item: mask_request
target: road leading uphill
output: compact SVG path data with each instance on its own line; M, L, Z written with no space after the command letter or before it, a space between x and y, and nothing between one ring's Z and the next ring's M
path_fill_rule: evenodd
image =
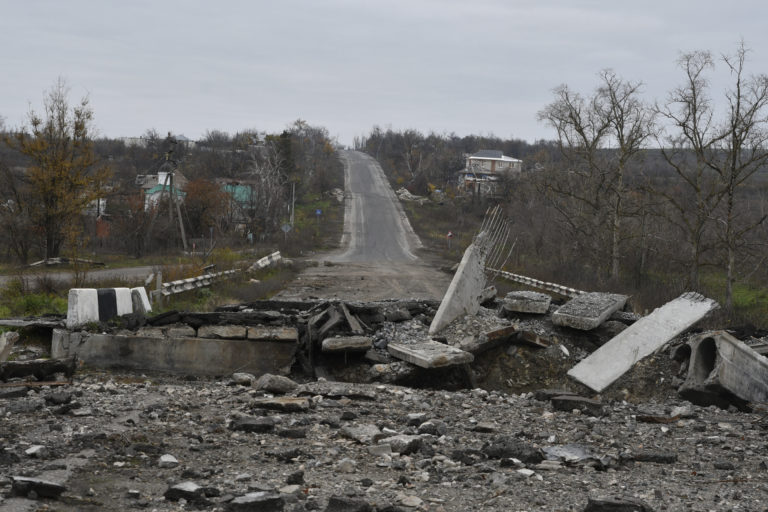
M415 254L422 244L410 225L379 164L371 156L355 151L342 151L341 157L345 167L345 220L341 248L336 252L323 255L317 266L307 268L290 287L277 296L284 299L317 297L351 300L378 300L392 298L412 298L441 299L450 281L450 276L436 269Z

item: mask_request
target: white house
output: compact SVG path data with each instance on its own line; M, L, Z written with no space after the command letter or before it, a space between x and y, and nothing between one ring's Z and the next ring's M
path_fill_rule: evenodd
M459 188L474 191L485 194L491 194L495 192L496 184L504 177L515 175L520 173L522 169L522 160L503 155L502 151L494 150L481 150L474 154L467 155L465 168L459 172Z

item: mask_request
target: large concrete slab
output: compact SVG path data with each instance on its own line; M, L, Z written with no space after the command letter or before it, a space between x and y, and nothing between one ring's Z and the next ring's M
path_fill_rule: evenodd
M552 321L556 325L582 330L592 330L599 326L615 312L624 307L628 298L624 295L594 292L590 292L575 297L559 308L552 315Z
M711 311L719 307L716 301L695 293L686 293L652 312L651 314L637 321L579 363L568 372L569 376L598 392L602 391L620 377L636 363L657 350L670 340L691 327Z
M474 358L472 354L451 346L431 340L411 344L395 343L389 343L387 348L390 354L395 357L423 368L436 368L464 364L472 362Z
M743 405L747 402L764 403L768 402L768 359L734 337L723 331L701 334L689 342L691 353L687 378L679 390L680 396L702 406L716 405L725 408L731 405Z
M435 334L459 317L466 314L475 315L480 307L480 300L482 293L486 286L485 263L488 251L488 239L485 233L481 232L467 249L434 317L429 329L429 334Z
M84 333L55 329L52 338L52 358L63 358L75 355L87 365L104 368L158 371L179 374L204 375L228 375L236 372L246 372L258 376L268 373L275 374L287 374L294 360L297 344L292 342L265 341L258 343L246 340L230 340L195 338L171 338L162 340L155 338Z

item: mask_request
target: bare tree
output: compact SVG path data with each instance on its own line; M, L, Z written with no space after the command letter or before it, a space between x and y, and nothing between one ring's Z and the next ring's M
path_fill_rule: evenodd
M654 192L665 199L673 212L666 219L683 232L689 247L689 258L688 262L690 286L699 289L699 277L704 255L715 246L707 237L707 229L711 224L714 212L721 200L722 194L715 174L706 162L715 150L716 143L722 136L714 127L714 112L708 92L709 83L705 73L714 67L711 54L707 50L682 54L677 63L685 75L684 83L671 91L665 103L655 109L670 128L660 134L661 151L665 160L674 170L682 187L665 182L654 185Z
M744 212L737 206L737 194L748 182L751 177L768 163L768 77L764 74L750 76L746 74L745 67L748 50L742 41L734 54L721 57L733 79L732 87L726 91L727 109L726 115L718 129L719 133L714 145L715 151L709 153L707 163L718 175L723 195L723 204L715 219L721 227L721 238L725 250L726 292L726 308L731 309L733 305L733 284L736 278L736 253L746 234L766 220L766 214L750 221L744 218Z
M587 246L596 253L605 253L604 247L609 247L607 259L611 277L615 279L619 277L623 231L622 220L628 213L625 175L629 166L637 159L653 129L653 115L640 99L641 83L625 81L608 69L599 74L600 84L592 95L586 98L572 91L565 85L555 88L555 101L539 113L539 119L556 129L558 146L563 157L564 168L559 171L545 174L544 191L579 244Z

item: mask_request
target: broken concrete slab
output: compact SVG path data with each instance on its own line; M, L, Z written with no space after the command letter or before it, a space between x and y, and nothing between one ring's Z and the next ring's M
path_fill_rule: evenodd
M387 347L389 353L395 357L423 368L436 368L471 363L474 359L474 355L454 347L430 340L421 342L412 344L396 343L390 343Z
M687 378L679 390L680 396L698 405L704 406L715 405L725 409L731 404L744 409L748 402L764 403L768 402L768 359L754 351L748 346L724 331L704 333L688 342L691 352Z
M543 293L531 291L514 291L509 293L505 296L503 308L507 311L521 313L544 314L548 312L552 299L550 295Z
M482 231L467 249L435 315L429 329L429 334L432 335L438 332L460 316L466 314L475 315L480 307L480 298L486 284L485 263L488 252L488 236Z
M206 326L201 326L198 330L198 337L202 338L223 339L245 339L247 334L247 329L245 326L237 325L208 325Z
M247 339L255 341L269 341L292 342L298 342L298 330L294 327L280 327L258 326L248 326Z
M347 337L336 337L323 339L321 347L323 352L342 352L353 351L364 352L370 349L372 345L372 339L368 337L358 336L349 336Z
M552 322L556 325L582 330L591 330L599 326L615 312L623 308L629 296L596 292L582 294L572 299L552 313Z
M602 391L620 377L636 363L657 350L670 340L688 329L710 312L718 307L718 303L697 293L686 293L657 309L649 315L634 323L567 372L569 376L598 392Z
M160 341L156 338L75 332L54 329L52 339L52 357L68 357L77 355L78 360L95 367L158 371L168 373L199 375L230 375L237 371L251 373L257 377L265 373L287 374L293 362L298 345L292 342L268 341L257 343L247 340L231 340L196 338L170 338Z

